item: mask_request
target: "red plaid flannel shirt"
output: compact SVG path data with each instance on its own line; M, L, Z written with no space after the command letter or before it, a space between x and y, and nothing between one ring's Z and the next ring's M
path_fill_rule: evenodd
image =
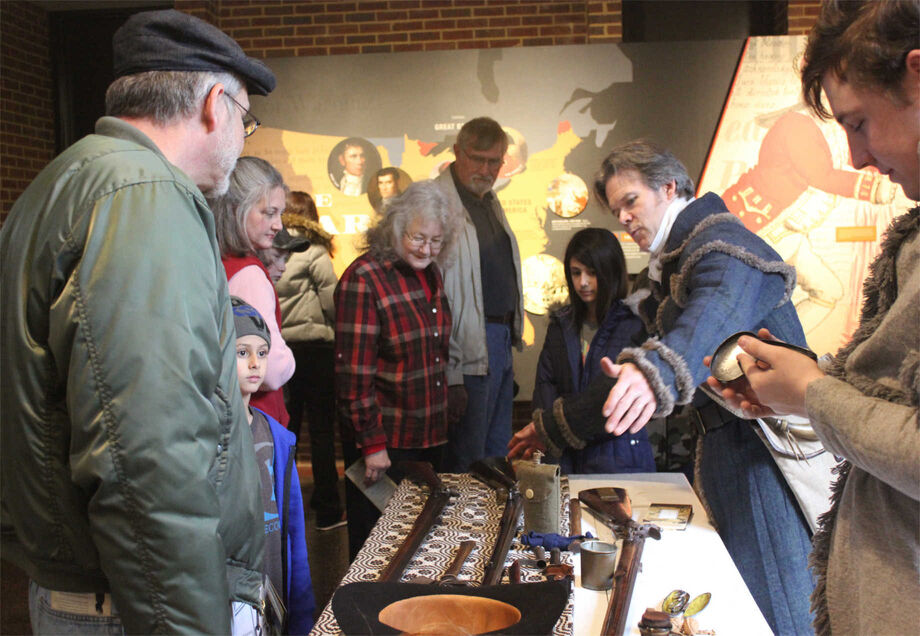
M336 321L335 330L335 390L339 419L354 431L357 447L364 448L385 444L392 448L425 448L445 443L447 438L447 369L451 316L439 270L434 264L425 270L433 294L430 302L415 271L402 260L376 261L366 254L358 257L344 272L335 290Z

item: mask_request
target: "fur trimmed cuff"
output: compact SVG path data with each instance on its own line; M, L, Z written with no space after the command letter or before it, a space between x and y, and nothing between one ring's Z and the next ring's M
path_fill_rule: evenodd
M901 364L898 376L899 383L906 389L906 393L911 397L915 405L916 403L916 396L920 394L920 352L914 350L908 352Z
M645 377L655 395L656 401L656 409L652 416L654 418L665 417L673 411L675 405L675 401L670 390L665 384L658 370L647 358L643 344L643 348L624 348L617 358L616 363L621 364L629 362L637 366Z
M536 409L533 414L533 420L536 431L541 441L546 448L547 452L554 457L561 457L563 450L553 442L546 430L543 419L544 411L540 409ZM551 413L549 418L552 419Z
M676 386L678 392L677 405L688 404L692 399L695 392L695 387L691 373L687 364L682 355L664 344L657 338L652 337L643 344L642 348L647 351L655 351L666 363L670 365L674 373Z
M567 422L564 410L565 401L559 397L553 404L553 411L554 419L558 427L559 431L569 447L578 450L583 449L587 443L578 437L572 430Z

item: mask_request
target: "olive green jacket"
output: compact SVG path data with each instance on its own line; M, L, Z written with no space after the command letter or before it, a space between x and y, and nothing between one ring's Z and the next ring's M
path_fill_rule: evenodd
M21 566L40 586L73 593L109 591L129 633L229 632L231 599L257 603L263 540L258 470L239 392L235 359L235 330L210 209L196 185L162 155L150 139L122 120L106 117L98 121L95 132L67 149L43 170L14 205L0 233L0 339L4 359L0 435L2 556Z

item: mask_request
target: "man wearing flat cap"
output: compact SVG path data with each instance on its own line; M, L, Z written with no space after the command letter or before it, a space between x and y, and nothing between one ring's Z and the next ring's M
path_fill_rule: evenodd
M106 91L106 112L92 133L66 150L41 172L14 205L0 233L0 344L5 362L0 451L2 554L30 575L30 610L34 633L96 633L123 628L128 633L243 633L242 620L252 621L259 598L263 528L257 465L236 379L234 322L206 194L224 192L245 138L259 123L249 112L249 93L267 95L275 86L273 73L217 28L173 10L136 13L116 32L113 42L116 79Z

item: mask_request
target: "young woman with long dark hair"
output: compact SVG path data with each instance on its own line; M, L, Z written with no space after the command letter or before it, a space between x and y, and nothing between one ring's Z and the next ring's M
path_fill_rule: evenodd
M565 276L569 292L569 303L551 314L544 345L539 358L533 401L534 409L551 409L556 399L577 394L583 391L594 377L601 373L600 359L607 356L614 360L624 347L633 346L645 339L645 333L640 319L623 302L627 294L627 276L625 258L620 244L609 230L598 228L587 228L576 233L569 242L564 257ZM606 434L594 439L582 449L565 449L559 461L563 471L577 474L655 471L654 458L645 428L635 433L628 433L618 436Z

